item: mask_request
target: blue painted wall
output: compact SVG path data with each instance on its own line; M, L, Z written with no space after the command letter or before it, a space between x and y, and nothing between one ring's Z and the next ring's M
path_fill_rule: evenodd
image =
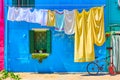
M9 71L20 72L86 72L86 65L89 63L74 63L74 35L69 36L65 34L63 33L65 32L57 32L53 29L55 28L44 27L46 26L41 26L38 24L29 23L25 22L17 22L7 21L7 17L8 5L11 6L12 2L11 1L13 0L5 0L5 24L6 22L5 29L5 65L5 69ZM52 51L50 56L41 63L38 62L38 60L32 59L29 50L29 30L33 29L31 28L48 28L52 30ZM53 9L67 9L71 10L74 9L79 9L81 12L84 7L87 10L89 10L89 8L106 4L106 0L73 0L75 1L69 0L35 0L35 4L36 4L35 8L40 9L40 8ZM100 59L106 56L106 45L104 44L103 46L99 47L95 46L95 50L96 56L100 57L97 59ZM79 5L81 6L62 6L66 4ZM44 4L48 5L49 3L50 7L46 6L43 7L38 5L44 5ZM52 6L52 4L57 5L59 6ZM105 17L107 17L106 16L106 12L105 13ZM106 21L106 19L107 18L105 18L105 23Z
M119 24L120 22L120 13L119 15L120 11L120 7L118 5L118 0L109 0L109 23L112 24L117 24L115 23Z

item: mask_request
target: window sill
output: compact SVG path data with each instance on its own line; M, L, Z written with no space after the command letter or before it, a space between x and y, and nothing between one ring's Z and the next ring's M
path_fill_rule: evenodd
M40 63L41 63L43 59L47 58L49 55L48 53L32 53L32 58L34 59L38 59Z

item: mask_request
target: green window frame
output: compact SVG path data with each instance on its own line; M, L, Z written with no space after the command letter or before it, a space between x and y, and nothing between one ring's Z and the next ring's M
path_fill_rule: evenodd
M35 0L12 0L12 4L13 6L22 7L34 7L35 5Z
M30 36L29 35L30 39L30 53L49 53L51 52L51 31L46 29L37 29L39 30L35 29L37 30L30 30L29 34ZM41 51L42 51L43 52L41 52Z

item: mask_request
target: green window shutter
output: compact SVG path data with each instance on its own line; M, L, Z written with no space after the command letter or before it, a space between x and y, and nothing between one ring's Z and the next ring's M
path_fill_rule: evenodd
M12 5L14 6L18 6L18 0L12 0Z
M34 31L32 30L31 29L29 33L29 37L30 41L29 39L30 43L30 53L34 53Z
M29 0L22 0L21 6L26 7L27 5L27 1Z
M47 30L47 53L50 53L51 51L51 31L49 30Z
M35 0L12 0L12 4L13 6L26 7L34 7L35 5Z
M23 6L23 0L19 0L19 2L18 6L21 6L19 7Z

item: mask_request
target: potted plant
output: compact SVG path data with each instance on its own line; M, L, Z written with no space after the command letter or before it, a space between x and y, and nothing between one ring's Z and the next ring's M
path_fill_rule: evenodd
M44 49L42 47L39 51L39 53L43 53Z

